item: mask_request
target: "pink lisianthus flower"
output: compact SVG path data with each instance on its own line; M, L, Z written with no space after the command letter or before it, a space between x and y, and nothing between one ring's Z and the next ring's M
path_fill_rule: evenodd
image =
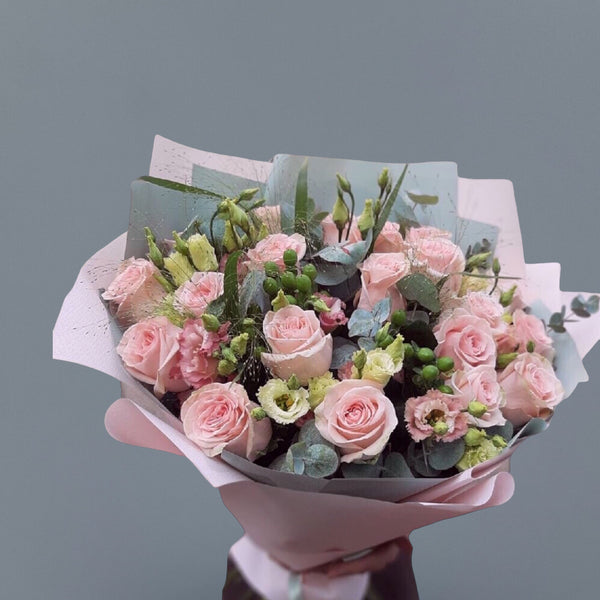
M468 413L464 412L466 408L464 398L442 393L438 390L428 390L424 396L408 398L405 407L405 420L408 431L414 441L419 442L432 437L436 441L451 442L464 436L468 428Z
M223 273L215 272L195 272L189 281L187 281L176 290L174 294L174 307L181 311L187 311L200 318L204 313L208 305L222 295L224 290L224 277Z
M251 461L255 460L260 452L266 448L270 440L272 432L270 419L266 418L258 421L251 417L251 411L260 405L250 401L244 387L235 383L211 383L192 393L181 407L181 417L185 435L200 447L207 456L212 457L219 455L225 449L235 454L246 458Z
M164 316L160 316L147 319L133 325L126 330L117 348L117 352L121 358L125 368L135 379L154 386L154 393L159 397L163 396L166 391L179 392L184 390L188 387L182 377L179 365L179 345L178 340L181 329L173 324Z
M341 299L322 293L316 293L315 295L323 301L330 308L329 312L323 312L319 313L319 319L321 327L326 334L331 332L339 326L344 325L348 322L345 312L346 304Z
M131 258L122 262L117 275L102 295L103 299L109 302L112 311L121 327L125 327L151 316L160 302L165 298L166 292L155 277L159 272L156 266L148 260Z
M485 319L475 316L464 309L459 308L447 314L435 327L433 331L438 341L438 345L435 350L436 356L450 356L454 361L456 369L463 370L480 365L495 366L496 360L496 345L491 328Z
M321 225L323 232L323 242L325 246L331 246L339 243L339 233L331 215L330 214L325 217L321 223ZM357 224L357 219L353 219L351 225L347 223L342 232L341 243L354 243L362 241L362 236ZM346 236L348 232L348 228L350 229L347 241Z
M377 303L387 297L391 298L391 312L407 306L396 286L398 281L410 273L410 266L405 253L372 253L360 266L362 284L357 308L368 310L372 310Z
M400 224L387 221L375 241L374 248L374 253L393 253L402 252L405 250L404 241L400 231Z
M181 371L182 377L189 387L197 389L216 380L218 376L218 360L212 356L213 352L219 349L219 344L229 340L227 333L228 324L224 324L215 332L210 332L205 329L201 320L187 320L178 338L180 349L179 367Z
M244 263L249 270L261 268L267 262L275 262L281 269L285 268L283 257L285 251L289 249L294 250L297 254L298 260L302 259L306 252L306 242L304 237L297 233L291 235L287 235L282 233L277 233L269 235L259 242L254 248L247 251L247 261Z
M501 410L505 403L505 397L504 392L497 379L497 372L493 366L480 365L463 371L457 371L452 375L451 384L456 396L461 396L464 402L468 406L470 402L475 401L480 403L487 407L485 414L479 417L468 414L469 423L478 427L490 427L496 425L502 425L506 422Z

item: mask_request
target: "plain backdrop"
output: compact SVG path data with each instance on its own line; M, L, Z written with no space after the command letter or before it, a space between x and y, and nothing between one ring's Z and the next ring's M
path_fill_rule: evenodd
M154 134L158 133L188 145L225 154L268 160L276 152L391 161L455 160L463 177L511 179L515 184L527 262L561 261L563 289L600 291L598 252L598 167L600 155L599 2L540 0L428 2L280 1L16 1L2 0L0 8L0 187L2 335L0 435L0 597L10 599L218 599L224 578L227 548L242 534L239 526L221 504L219 496L183 458L117 444L103 430L103 413L120 392L116 381L88 369L51 360L51 330L63 299L86 258L127 228L130 181L147 172ZM585 362L592 378L561 406L548 432L521 447L512 462L517 492L507 505L416 531L414 565L423 600L442 598L588 599L598 594L598 480L600 349L594 349Z

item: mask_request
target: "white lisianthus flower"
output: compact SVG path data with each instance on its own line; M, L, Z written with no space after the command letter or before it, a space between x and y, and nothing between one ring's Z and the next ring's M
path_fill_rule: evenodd
M313 410L321 403L330 387L340 382L333 378L332 372L327 372L326 374L319 377L314 377L309 380L308 391L309 394L308 399L310 405Z
M291 424L307 413L310 409L310 405L308 401L308 390L301 388L295 390L291 390L286 382L280 379L271 379L263 386L258 390L257 397L261 406L269 418L280 424Z
M398 370L396 363L390 354L383 349L379 348L368 352L366 358L366 362L359 376L358 369L353 367L352 377L375 382L383 386L387 385L390 379Z

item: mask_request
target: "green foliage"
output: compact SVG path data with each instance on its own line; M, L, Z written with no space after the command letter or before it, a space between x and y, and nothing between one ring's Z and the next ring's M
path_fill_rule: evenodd
M431 280L421 273L413 273L402 278L397 284L397 288L405 299L409 302L415 302L433 313L439 313L441 308L438 288Z
M410 468L403 455L397 452L392 452L385 458L383 469L382 476L388 478L398 478L403 477L410 478L414 477Z
M334 347L333 348L333 354L330 369L338 369L351 360L352 356L359 348L359 346L353 342L342 337L334 337L333 340Z
M415 194L410 192L406 192L411 201L416 204L423 205L434 205L438 204L439 200L439 196L433 195Z
M371 312L363 309L356 309L348 322L349 337L370 337L374 336L388 317L390 312L391 302L389 298L385 298L377 303Z
M239 320L240 316L239 290L238 281L238 263L242 253L240 250L234 252L228 257L225 268L224 277L224 294L225 301L224 314L227 320L235 321Z
M433 444L430 451L428 452L427 459L431 468L443 471L454 467L464 454L465 446L463 439L459 439L451 442L440 441Z
M337 453L330 445L318 444L309 445L303 441L291 445L286 454L286 467L292 472L299 475L305 475L315 478L323 478L334 474L337 470L339 466L339 458Z
M408 169L409 165L407 162L400 176L382 208L372 232L373 237L371 247L379 235L388 219L396 200Z

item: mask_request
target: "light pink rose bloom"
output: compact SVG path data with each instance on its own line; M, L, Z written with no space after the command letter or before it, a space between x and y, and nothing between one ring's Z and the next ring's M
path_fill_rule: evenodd
M186 282L177 289L174 294L174 306L179 310L184 310L188 311L197 317L201 317L204 313L209 303L215 300L223 294L224 290L224 277L223 273L213 272L195 272L189 281Z
M497 299L484 292L479 292L471 291L461 298L457 298L449 303L454 306L463 308L470 313L487 321L495 337L505 332L508 326L503 319L504 309Z
M322 403L315 408L315 424L320 434L340 450L342 462L352 462L376 457L382 452L398 422L394 406L377 384L364 380L347 379L329 388Z
M506 404L502 410L505 417L517 427L524 424L532 418L537 417L545 418L551 414L553 409L564 397L564 390L560 381L556 376L550 362L539 354L526 352L521 354L506 367L500 374L498 379L506 394Z
M183 379L190 387L197 389L216 380L218 376L218 360L212 357L213 352L219 348L220 343L228 341L227 325L222 325L217 332L210 332L205 329L201 320L187 320L179 335L180 355L179 365Z
M269 235L258 243L254 248L247 251L248 260L246 264L249 269L254 269L259 268L267 262L271 261L276 263L281 269L285 268L283 257L285 250L292 249L296 251L299 261L303 258L306 252L306 243L305 239L302 235L295 233L289 236L282 233L277 233Z
M121 340L117 347L117 351L123 362L125 368L135 379L154 386L154 394L160 398L166 391L179 392L184 390L188 387L182 378L178 363L179 359L178 354L179 347L178 338L181 329L173 324L164 316L160 316L147 319L133 325L125 331Z
M445 237L423 237L410 244L407 253L414 271L421 272L436 282L446 275L451 275L443 286L445 290L455 293L460 289L462 278L462 273L465 267L465 258L461 248Z
M192 393L182 406L181 415L185 435L202 449L204 453L210 457L218 456L224 449L254 462L260 452L266 448L270 440L272 432L270 419L266 418L259 421L252 418L250 412L259 405L250 401L244 387L235 383L211 383Z
M480 365L463 371L456 371L452 376L451 385L456 395L462 396L466 405L473 401L479 402L488 408L487 412L481 417L478 418L468 414L469 423L481 428L504 424L505 420L500 409L505 405L504 393L497 379L497 372L493 366Z
M127 326L151 316L160 302L165 298L166 292L154 276L160 272L156 266L148 260L131 258L122 262L116 277L102 295L103 299L109 301L112 310L119 324L123 327Z
M405 420L407 429L414 441L419 442L432 437L437 441L451 442L464 436L468 428L468 420L466 411L466 405L462 396L456 396L445 394L438 390L431 389L424 396L408 398L405 407ZM434 433L433 426L438 422L444 422L448 427L448 432L441 436Z
M306 311L295 305L290 305L275 312L271 311L266 314L263 324L263 332L272 353L262 353L261 358L264 365L278 378L287 379L294 373L302 385L306 385L310 377L317 377L326 373L329 369L332 361L333 345L331 334L326 335L321 328L319 320L314 311Z
M448 356L453 359L457 370L463 370L480 365L495 366L496 360L496 345L491 328L486 320L471 314L462 308L458 308L437 324L433 331L438 341L438 345L435 350L436 356Z
M266 227L270 234L281 233L281 208L278 204L277 206L262 206L255 209L254 213Z
M554 358L555 352L553 346L553 340L547 335L545 325L539 318L534 315L525 313L522 309L517 309L513 314L513 333L519 352L527 352L527 345L530 341L534 343L534 352L543 356L549 360Z
M403 238L400 232L400 224L387 221L381 231L374 244L374 253L403 252L405 248Z
M343 380L352 378L352 369L354 365L352 360L349 360L340 367L337 371L337 377L340 381Z
M415 244L421 240L425 239L442 238L450 240L452 236L451 232L431 226L423 226L421 227L412 227L406 232L405 241L408 244Z
M405 253L392 253L372 254L360 265L362 286L358 303L358 308L370 310L380 301L387 297L391 298L392 312L405 307L405 302L395 284L410 272L410 266Z
M321 327L325 333L330 333L339 326L344 325L349 321L344 312L346 305L341 299L321 293L316 293L315 295L322 300L323 300L330 310L327 312L323 312L319 313L319 319Z
M321 225L323 232L323 242L325 246L330 246L338 244L339 236L339 232L330 213L321 223ZM348 231L349 224L346 224L342 232L342 238L341 243L354 243L362 241L362 236L357 224L357 219L353 219L350 228L348 240L346 240L346 235Z

